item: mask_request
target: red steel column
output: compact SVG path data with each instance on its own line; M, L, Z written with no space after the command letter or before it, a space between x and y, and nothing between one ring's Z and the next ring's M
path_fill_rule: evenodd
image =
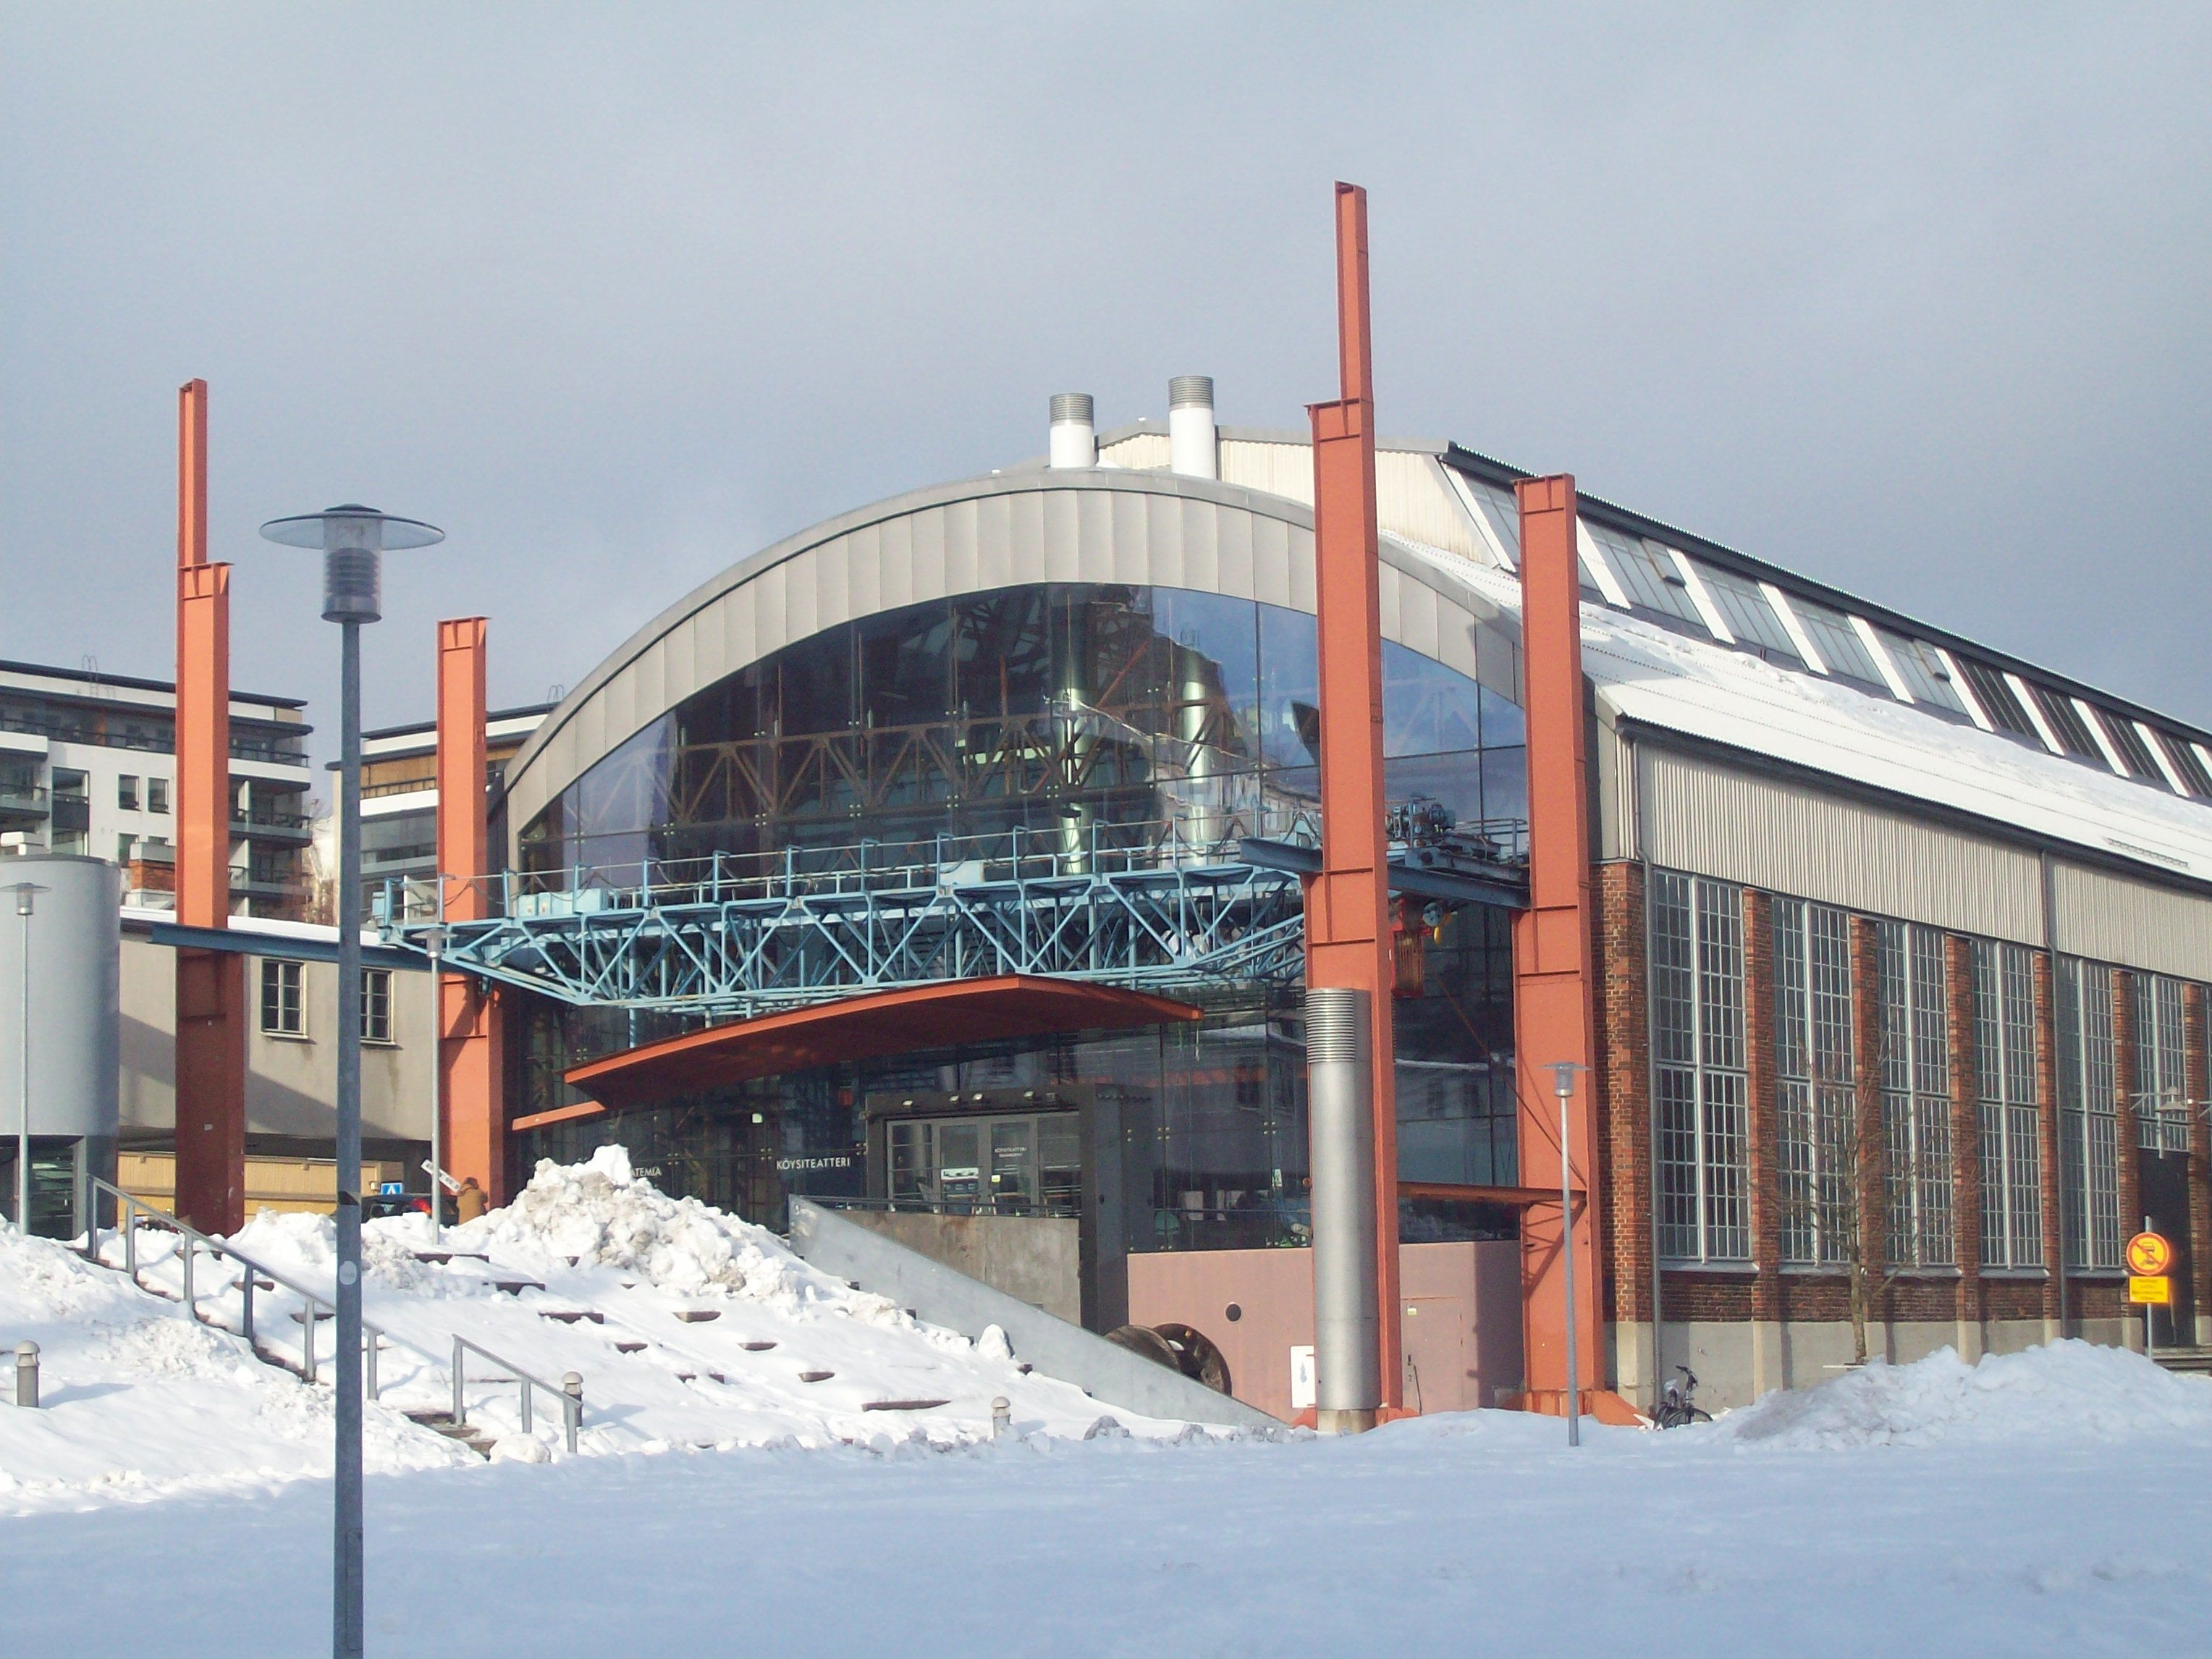
M1336 196L1340 401L1309 406L1313 434L1323 868L1306 890L1307 985L1358 989L1370 997L1381 1394L1385 1409L1400 1406L1402 1392L1392 988L1395 968L1387 888L1377 527L1365 191L1339 182Z
M1516 488L1521 525L1524 695L1528 789L1531 908L1516 918L1513 933L1519 1180L1526 1187L1556 1188L1562 1174L1552 1064L1564 1060L1590 1066L1595 1053L1589 848L1575 487L1571 475L1520 480ZM1566 1387L1565 1279L1560 1217L1537 1206L1524 1213L1522 1260L1527 1387L1533 1394ZM1573 1228L1580 1387L1595 1388L1603 1369L1602 1322L1596 1267L1594 1162L1598 1120L1595 1074L1577 1076L1566 1154L1571 1186L1584 1194Z
M229 908L230 789L228 763L229 637L228 594L231 566L206 559L206 382L194 379L179 391L176 702L176 916L183 927L227 927ZM176 952L175 1116L176 1213L205 1231L228 1235L243 1224L246 1048L245 957L234 952L180 949Z
M448 921L480 920L489 908L483 877L489 872L486 748L486 619L479 617L441 621L437 642L437 859ZM456 1179L474 1176L494 1206L506 1202L506 1128L501 1011L495 996L471 975L441 975L439 1057L448 1131L445 1142L447 1168Z

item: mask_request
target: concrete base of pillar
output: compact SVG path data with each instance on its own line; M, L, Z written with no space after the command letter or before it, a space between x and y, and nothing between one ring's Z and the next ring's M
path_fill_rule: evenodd
M1315 1425L1317 1432L1323 1434L1348 1434L1364 1432L1376 1427L1377 1412L1372 1409L1316 1408Z
M1983 1329L1978 1321L1957 1321L1954 1346L1961 1360L1969 1364L1978 1364L1984 1353Z
M1783 1328L1779 1321L1754 1321L1750 1322L1751 1343L1751 1374L1754 1398L1788 1386L1784 1366Z

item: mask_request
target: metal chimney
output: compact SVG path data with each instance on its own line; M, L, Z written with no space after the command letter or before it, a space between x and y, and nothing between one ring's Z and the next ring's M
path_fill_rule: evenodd
M1097 467L1097 464L1093 398L1085 392L1055 393L1050 399L1048 465L1054 469Z
M1209 479L1219 477L1212 379L1204 375L1181 375L1170 380L1169 422L1171 470L1177 474Z

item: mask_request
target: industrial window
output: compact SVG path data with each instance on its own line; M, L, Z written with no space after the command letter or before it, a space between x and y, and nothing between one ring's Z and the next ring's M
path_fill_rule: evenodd
M2043 1266L2039 1095L2036 1079L2032 957L2027 947L1977 939L1973 945L1976 1048L1982 1189L1982 1260L1984 1267L2030 1268Z
M1849 1261L1858 1236L1856 1189L1857 1141L1850 926L1844 911L1793 900L1777 900L1773 905L1782 1255L1784 1262L1832 1263Z
M2060 1115L2061 1188L2066 1262L2071 1267L2108 1270L2120 1266L2116 1050L2112 971L2100 965L2062 957L2055 963L2057 1058Z
M157 814L167 814L169 811L169 780L158 777L150 777L146 780L147 795L147 811Z
M2064 753L2106 765L2104 751L2096 742L2073 698L2031 682L2031 690Z
M1650 911L1656 1143L1662 1256L1677 1261L1749 1261L1750 1255L1747 1148L1747 1127L1741 892L1734 886L1670 872L1655 872Z
M1954 1266L1949 1042L1944 935L1937 929L1883 921L1877 932L1883 1087L1884 1181L1890 1261L1898 1265L1929 1267Z
M1939 707L1963 715L1969 712L1941 653L1925 641L1877 629L1877 636L1916 702Z
M1737 641L1771 659L1778 657L1792 665L1802 665L1802 653L1759 585L1726 571L1699 563L1697 572Z
M2024 738L2041 748L2041 737L2033 722L2000 671L1972 659L1962 656L1956 659L1978 702L1992 724L2000 730Z
M117 777L117 804L119 810L134 811L139 810L140 800L139 779L137 775L124 774Z
M2098 710L2099 716L2126 770L2137 778L2164 784L2164 775L2151 755L2134 721L2107 710Z
M386 1044L392 1042L392 972L388 969L361 969L361 1038L364 1042Z
M2200 798L2212 798L2212 775L2189 741L2161 731L2159 735L2164 749L2189 793Z
M260 1030L266 1035L295 1036L305 1036L301 964L295 961L264 959L260 963Z
M2188 1152L2191 1109L2185 1082L2182 982L2168 976L2139 973L2133 975L2131 990L2136 1067L2136 1106L2138 1146L2149 1152Z
M1469 493L1498 539L1517 567L1520 558L1518 506L1512 492L1486 482L1462 474Z
M1847 615L1824 605L1794 595L1790 598L1790 605L1830 674L1856 679L1887 691L1889 683Z
M1700 634L1710 637L1710 631L1672 557L1656 544L1585 521L1585 526L1602 553L1632 605L1692 623Z

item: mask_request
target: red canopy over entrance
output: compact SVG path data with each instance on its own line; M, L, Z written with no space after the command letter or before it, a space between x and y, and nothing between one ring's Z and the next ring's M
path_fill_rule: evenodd
M830 1064L946 1046L1063 1031L1131 1027L1201 1018L1201 1010L1186 1003L1128 990L1054 978L1013 975L868 994L720 1025L635 1048L568 1070L565 1080L611 1109L623 1109L733 1083Z

